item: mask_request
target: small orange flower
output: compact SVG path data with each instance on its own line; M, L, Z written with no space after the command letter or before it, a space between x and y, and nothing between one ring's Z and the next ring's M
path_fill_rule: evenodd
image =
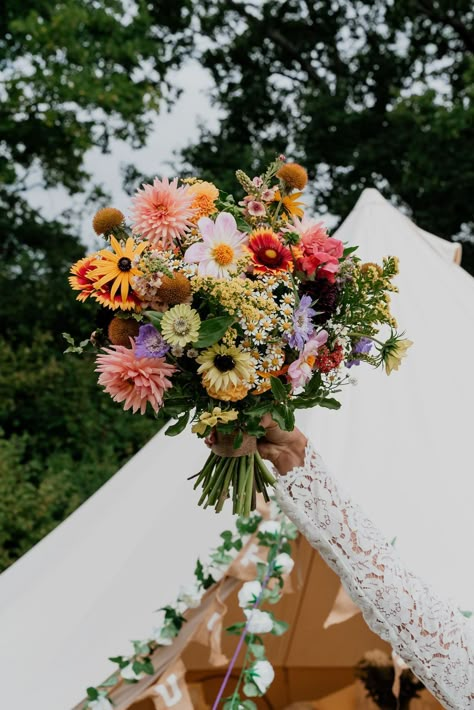
M121 225L125 219L123 214L119 209L108 207L100 210L96 213L93 219L93 228L97 235L107 234L117 227Z
M276 271L285 271L290 268L292 261L292 255L290 250L280 240L273 230L264 227L254 231L250 236L249 241L248 248L251 254L255 272L262 273Z
M304 167L296 163L289 163L283 165L275 175L280 179L291 189L303 190L308 181L308 176Z
M235 402L244 399L248 392L248 387L242 383L236 384L229 384L228 386L219 389L212 386L205 376L202 380L203 385L207 391L208 395L214 399L222 401L230 401Z
M209 216L217 211L215 203L219 196L219 192L214 184L206 181L202 181L200 182L196 182L189 187L188 194L193 195L194 199L190 207L195 211L190 221L196 223L200 218Z

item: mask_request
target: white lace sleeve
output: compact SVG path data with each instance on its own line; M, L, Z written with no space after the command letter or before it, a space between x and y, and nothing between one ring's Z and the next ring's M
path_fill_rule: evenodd
M445 707L454 710L474 709L474 626L455 606L438 596L420 579L407 570L393 546L388 543L359 507L352 503L326 469L322 460L308 443L306 450L304 466L293 470L277 479L276 496L281 508L340 578L353 600L360 608L369 627L387 642L411 668L416 675Z

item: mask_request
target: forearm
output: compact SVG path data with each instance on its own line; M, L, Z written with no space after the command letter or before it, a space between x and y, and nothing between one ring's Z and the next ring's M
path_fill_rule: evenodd
M472 649L468 647L473 640L465 620L455 607L435 595L425 584L406 569L397 554L358 506L354 505L327 471L322 461L308 444L305 460L287 474L279 477L277 488L277 498L282 508L340 577L351 596L361 609L368 624L378 635L387 640L418 676L448 708L470 708L474 698Z

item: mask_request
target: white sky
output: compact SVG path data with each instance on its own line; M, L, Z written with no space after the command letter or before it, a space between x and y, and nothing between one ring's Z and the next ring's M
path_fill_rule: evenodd
M173 159L173 153L197 139L199 122L204 122L213 129L218 124L218 111L211 106L208 94L212 81L206 71L196 62L189 62L174 77L176 84L184 91L169 113L165 109L157 116L154 130L150 136L147 145L142 149L136 151L123 141L113 141L110 154L102 154L99 149L93 149L87 153L85 162L86 168L93 176L95 182L100 182L112 196L111 204L122 211L127 215L131 198L122 190L121 166L132 162L144 175L153 175L170 174L170 167L167 163ZM55 217L73 204L75 200L62 189L45 190L35 189L29 192L29 201L36 207L40 208L47 217ZM85 216L82 232L82 238L91 248L96 242L91 226L94 209L91 204L90 215Z

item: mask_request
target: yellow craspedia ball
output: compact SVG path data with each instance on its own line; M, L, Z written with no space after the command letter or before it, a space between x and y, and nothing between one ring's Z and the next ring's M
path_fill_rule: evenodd
M300 190L304 189L308 181L308 174L304 167L296 163L289 163L283 165L275 175L284 182L289 188Z
M124 346L130 348L131 346L130 337L134 338L138 336L140 324L134 318L122 318L114 317L108 327L108 336L112 344Z
M177 272L171 277L163 275L161 284L157 291L156 295L159 300L169 305L175 305L188 302L191 294L191 284L189 279L183 274Z
M202 383L210 397L222 401L230 401L235 402L245 398L248 392L248 387L243 384L235 385L231 384L225 388L217 389L208 382L206 378L203 378Z
M100 210L96 213L93 219L93 228L97 235L107 234L122 223L125 219L123 213L116 208L108 207Z

